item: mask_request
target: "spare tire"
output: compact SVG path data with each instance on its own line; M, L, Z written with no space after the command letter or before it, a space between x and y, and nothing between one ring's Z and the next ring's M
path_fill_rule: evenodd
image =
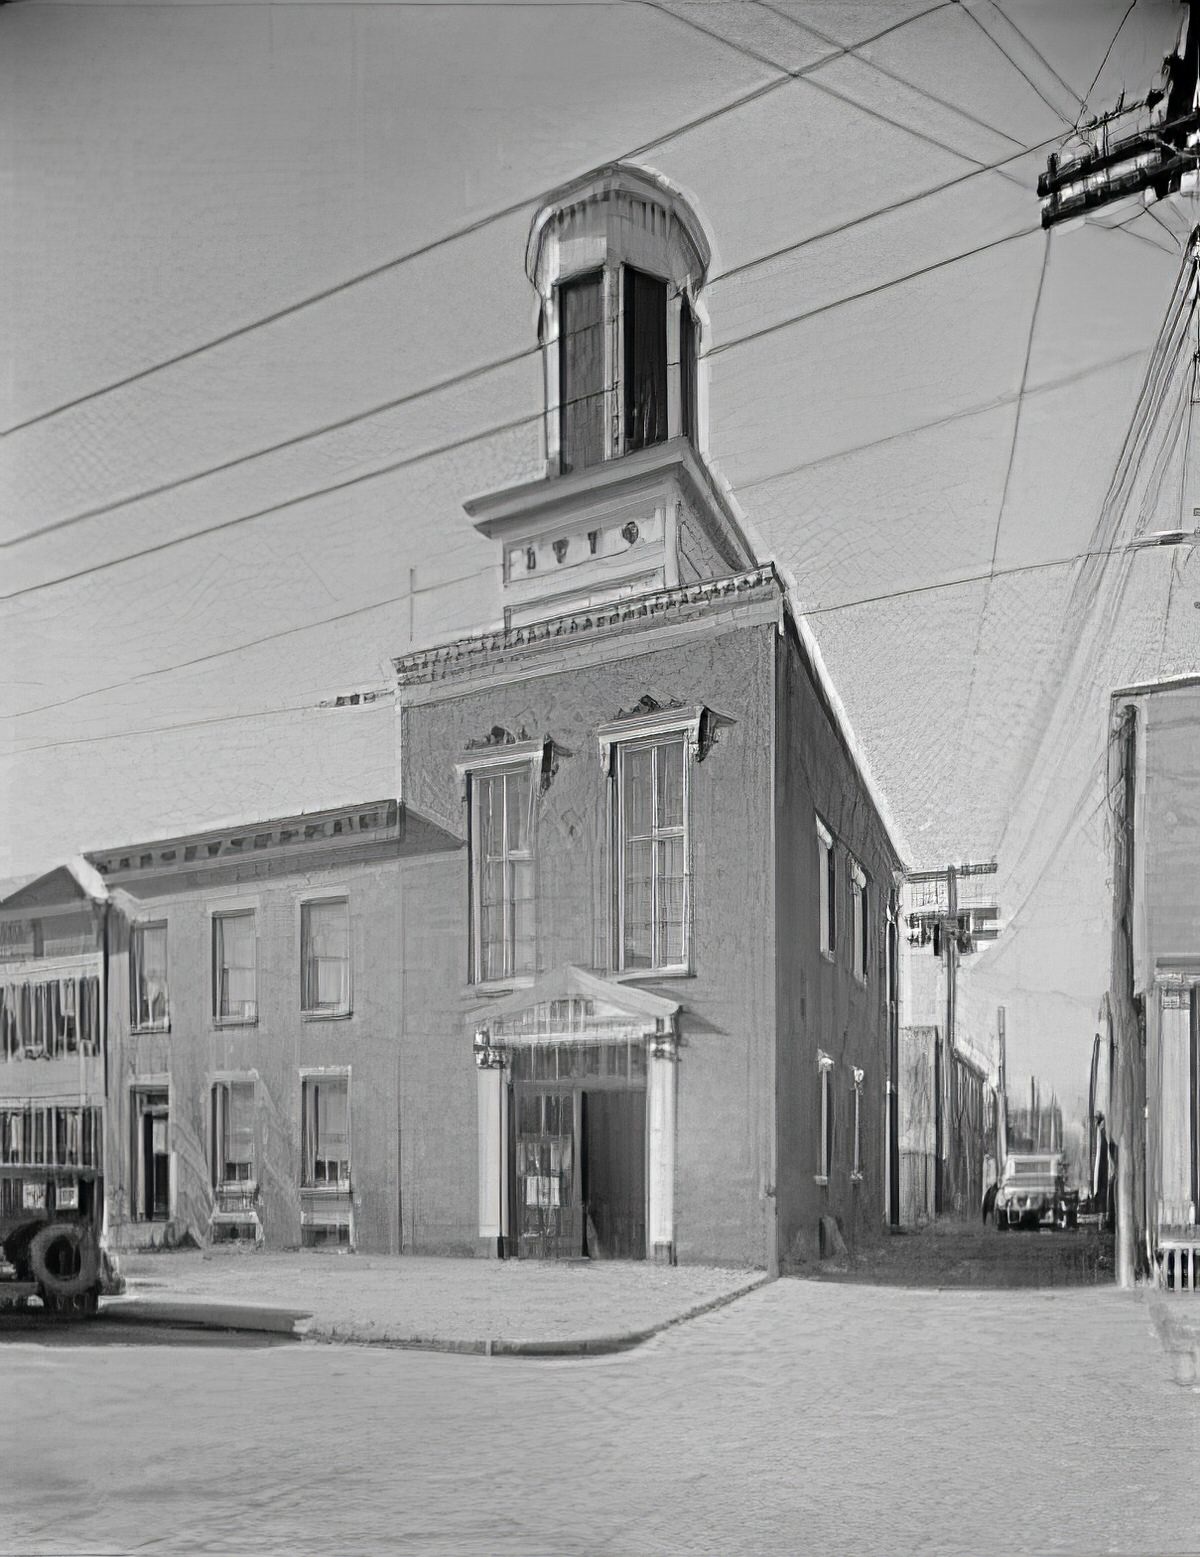
M30 1243L29 1260L34 1278L46 1294L57 1299L75 1298L91 1290L97 1283L100 1264L100 1253L97 1241L88 1225L75 1222L55 1222L39 1230Z

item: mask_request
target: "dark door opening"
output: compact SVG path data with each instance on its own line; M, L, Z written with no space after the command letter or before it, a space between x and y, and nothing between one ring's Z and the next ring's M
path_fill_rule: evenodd
M581 1094L581 1191L585 1209L586 1253L597 1259L644 1259L646 1247L646 1095L644 1091L598 1090Z
M166 1092L135 1092L135 1143L134 1178L136 1189L134 1212L136 1219L143 1221L168 1221L170 1216L170 1157L168 1141L169 1105Z
M513 1087L516 1110L515 1155L517 1198L518 1257L527 1258L572 1258L583 1254L583 1233L576 1146L578 1092L570 1088L548 1088L517 1082Z

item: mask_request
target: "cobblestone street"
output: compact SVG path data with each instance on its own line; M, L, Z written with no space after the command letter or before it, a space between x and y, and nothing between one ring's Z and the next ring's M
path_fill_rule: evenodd
M1177 1553L1200 1550L1192 1486L1199 1442L1197 1394L1174 1384L1143 1298L1104 1288L1001 1292L905 1290L784 1280L657 1338L639 1350L601 1360L542 1361L448 1356L312 1343L272 1347L104 1346L16 1335L0 1351L6 1386L2 1552L140 1552L685 1553Z

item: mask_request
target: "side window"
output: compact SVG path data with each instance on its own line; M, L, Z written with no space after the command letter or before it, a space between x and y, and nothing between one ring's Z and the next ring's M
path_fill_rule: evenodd
M818 844L819 876L819 921L820 949L825 956L832 958L835 952L837 935L836 890L836 854L832 834L818 818L816 825Z
M832 1079L833 1061L826 1053L820 1052L818 1058L820 1114L817 1180L827 1184L832 1172L834 1137L834 1111L832 1091Z
M167 967L167 926L165 922L136 924L132 927L130 946L131 1004L131 1022L135 1031L162 1031L169 1026L169 1012Z
M850 863L851 893L851 914L852 964L855 977L862 981L867 979L869 938L868 917L868 897L866 877L858 863L851 858Z
M855 1066L852 1071L853 1089L853 1161L851 1177L856 1181L863 1179L862 1136L862 1109L864 1078L864 1070Z

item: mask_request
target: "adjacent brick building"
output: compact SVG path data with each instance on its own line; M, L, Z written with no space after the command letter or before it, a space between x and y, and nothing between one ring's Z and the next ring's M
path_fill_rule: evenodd
M409 901L408 878L412 859L454 844L384 800L94 853L90 859L109 886L123 888L124 914L111 918L107 956L109 1025L107 1172L110 1237L117 1248L236 1238L288 1247L326 1243L393 1253L401 1249L400 1072L404 1020L403 975L397 954Z

